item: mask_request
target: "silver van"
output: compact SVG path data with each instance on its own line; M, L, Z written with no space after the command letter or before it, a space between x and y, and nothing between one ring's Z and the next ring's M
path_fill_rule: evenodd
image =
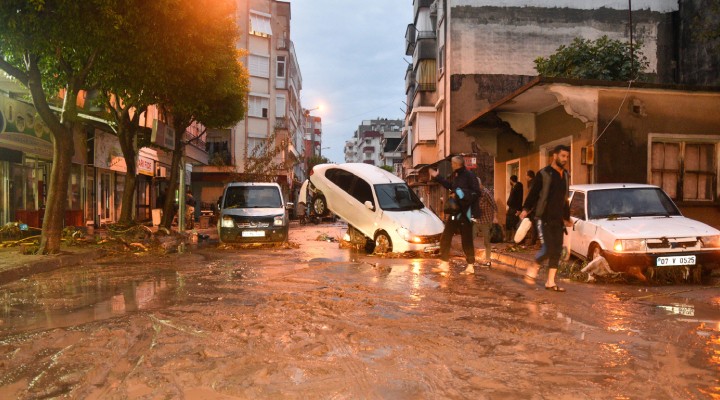
M219 238L222 243L248 243L285 242L288 238L289 221L280 186L276 183L264 183L234 182L228 184L224 189L220 204L220 215L218 219L218 230Z

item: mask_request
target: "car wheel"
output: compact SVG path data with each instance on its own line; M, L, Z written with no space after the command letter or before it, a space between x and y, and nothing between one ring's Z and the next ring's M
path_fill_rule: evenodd
M600 246L595 243L592 243L590 247L588 253L588 257L589 261L591 261L601 256L601 250Z
M379 231L375 236L375 246L374 253L379 254L390 253L392 250L392 243L390 238L388 234L383 231Z
M317 195L313 200L313 209L316 215L320 217L323 217L327 215L328 211L327 204L326 200L323 195Z

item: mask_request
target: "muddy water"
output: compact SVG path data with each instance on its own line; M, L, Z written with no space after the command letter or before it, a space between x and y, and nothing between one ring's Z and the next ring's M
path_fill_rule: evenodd
M564 283L569 292L560 294L526 286L514 277L498 271L482 271L476 276L432 274L436 259L381 259L338 248L337 243L315 241L319 232L336 236L335 228L320 226L292 232L299 249L223 250L208 248L159 260L119 260L36 277L0 288L3 311L0 333L0 398L190 398L265 398L406 399L433 398L514 399L651 398L655 399L720 398L720 298L716 288L605 286Z

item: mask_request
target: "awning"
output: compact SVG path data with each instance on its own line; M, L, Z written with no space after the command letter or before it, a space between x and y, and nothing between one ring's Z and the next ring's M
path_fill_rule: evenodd
M250 14L250 32L257 35L264 36L272 36L272 30L269 16L263 15L257 12L252 11Z

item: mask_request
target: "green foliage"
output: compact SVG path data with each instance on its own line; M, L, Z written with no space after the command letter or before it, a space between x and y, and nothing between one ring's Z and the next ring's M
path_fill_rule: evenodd
M641 74L650 64L640 50L642 43L635 43L632 60L630 56L630 44L604 36L594 41L580 38L575 38L571 44L567 46L563 45L558 48L555 53L546 58L540 56L534 61L537 72L540 76L580 79L590 79L614 81L627 81L642 78Z
M380 166L380 168L389 172L394 173L395 171L395 170L392 166L384 165L382 166Z
M322 164L330 163L329 159L323 156L314 155L310 157L309 157L307 161L307 171L309 172L315 165Z
M270 136L251 149L249 149L249 153L244 160L244 172L241 180L251 182L274 182L279 172L283 170L283 164L279 159L284 149L276 143L278 129L276 128Z

